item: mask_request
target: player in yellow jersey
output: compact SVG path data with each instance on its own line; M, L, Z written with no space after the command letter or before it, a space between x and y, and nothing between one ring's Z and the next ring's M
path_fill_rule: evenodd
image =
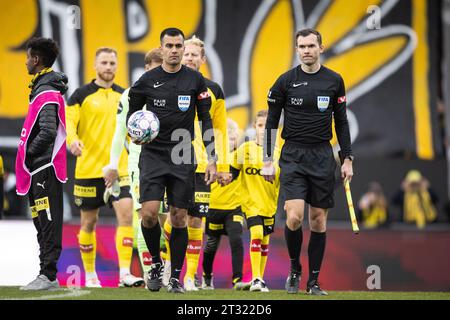
M202 289L206 290L210 290L214 289L213 280L213 261L219 245L221 235L228 235L231 251L233 273L232 278L233 287L237 290L244 289L245 285L242 281L243 256L242 227L244 219L241 208L239 171L231 167L232 182L225 186L222 186L216 182L211 185L211 193L209 210L206 216L205 232L207 236L203 257L203 274ZM232 153L238 148L239 129L238 125L232 120L228 118L228 130L229 148ZM234 157L233 153L230 158Z
M237 150L235 160L231 166L241 171L241 179L242 209L245 214L251 238L250 245L250 256L252 271L252 279L250 291L255 291L268 292L269 290L263 279L266 264L268 256L268 247L271 234L274 230L275 216L277 208L277 204L279 188L279 169L276 162L273 163L276 169L275 180L271 182L266 181L261 173L264 164L262 154L265 124L267 119L268 110L262 110L257 113L254 125L256 130L256 140L243 143ZM278 159L279 152L276 148L275 153L275 161Z
M79 236L79 242L82 260L86 275L85 287L102 287L95 270L96 246L96 236L95 229L98 219L99 208L111 201L117 216L118 224L116 235L116 247L119 259L120 275L119 286L139 286L143 284L143 279L135 277L130 273L130 267L133 243L132 210L133 203L130 194L129 179L127 171L127 152L123 148L118 165L119 179L118 188L105 188L103 168L109 163L111 145L115 127L117 108L123 89L113 82L117 66L117 52L113 49L104 47L97 50L95 61L96 78L91 82L77 89L68 100L68 105L66 109L67 133L67 143L72 154L77 157L74 192L76 206L80 208L81 214L81 226Z
M189 209L188 214L188 243L186 255L186 273L184 279L184 286L186 291L198 291L198 286L195 280L202 246L203 234L202 219L209 210L210 186L205 183L205 170L208 162L205 148L202 141L202 135L197 117L196 116L194 148L197 164L195 179L195 203L194 207ZM225 157L227 154L228 145L226 117L226 110L224 96L222 89L218 84L208 79L204 79L212 100L210 113L214 130L215 142L215 148L218 156L217 167L217 179L220 184L225 185L231 181L231 177L229 173L229 167L226 163ZM194 36L184 41L185 47L182 63L188 67L197 71L201 68L199 67L206 62L206 58L204 44L198 37ZM168 241L171 231L170 221L166 221L164 225L164 233L166 237L166 246L168 250L167 256L170 257ZM163 284L167 284L170 266L170 262L166 260Z

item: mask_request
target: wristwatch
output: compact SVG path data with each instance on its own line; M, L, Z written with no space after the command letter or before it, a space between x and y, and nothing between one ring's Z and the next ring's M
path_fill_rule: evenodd
M347 159L348 159L353 162L354 160L354 156L353 155L349 155L347 156L346 156L344 160Z

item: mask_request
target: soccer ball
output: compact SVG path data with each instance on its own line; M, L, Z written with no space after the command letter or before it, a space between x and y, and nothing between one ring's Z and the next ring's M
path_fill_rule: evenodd
M132 141L139 144L143 144L148 143L155 139L159 133L160 125L159 119L157 117L153 112L146 110L139 110L132 114L129 119L127 125L127 129Z

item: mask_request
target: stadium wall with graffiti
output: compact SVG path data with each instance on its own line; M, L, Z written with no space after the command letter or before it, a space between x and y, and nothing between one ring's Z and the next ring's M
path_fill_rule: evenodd
M317 28L323 35L326 48L322 63L342 74L346 83L349 117L355 152L359 156L401 156L408 154L421 159L432 159L442 154L436 108L439 91L439 15L440 1L412 0L365 0L353 1L341 0L277 0L226 1L210 0L60 0L23 0L1 2L0 20L4 26L0 31L0 147L12 146L16 143L22 119L26 113L29 77L25 67L25 44L31 37L40 35L57 39L63 52L54 67L68 74L70 82L70 93L95 76L93 67L95 49L101 46L114 46L119 52L119 67L115 82L128 87L143 71L143 56L150 49L159 46L159 33L164 27L177 26L188 36L195 34L205 40L208 63L201 71L208 77L222 84L226 95L229 113L245 130L257 111L267 107L266 96L269 88L279 75L298 63L293 47L293 39L296 31L304 27Z

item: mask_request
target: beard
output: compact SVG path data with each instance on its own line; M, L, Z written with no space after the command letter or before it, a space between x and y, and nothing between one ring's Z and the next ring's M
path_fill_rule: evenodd
M110 82L110 81L114 80L115 76L115 74L113 73L107 73L103 72L105 73L100 73L98 74L99 78L106 82Z

